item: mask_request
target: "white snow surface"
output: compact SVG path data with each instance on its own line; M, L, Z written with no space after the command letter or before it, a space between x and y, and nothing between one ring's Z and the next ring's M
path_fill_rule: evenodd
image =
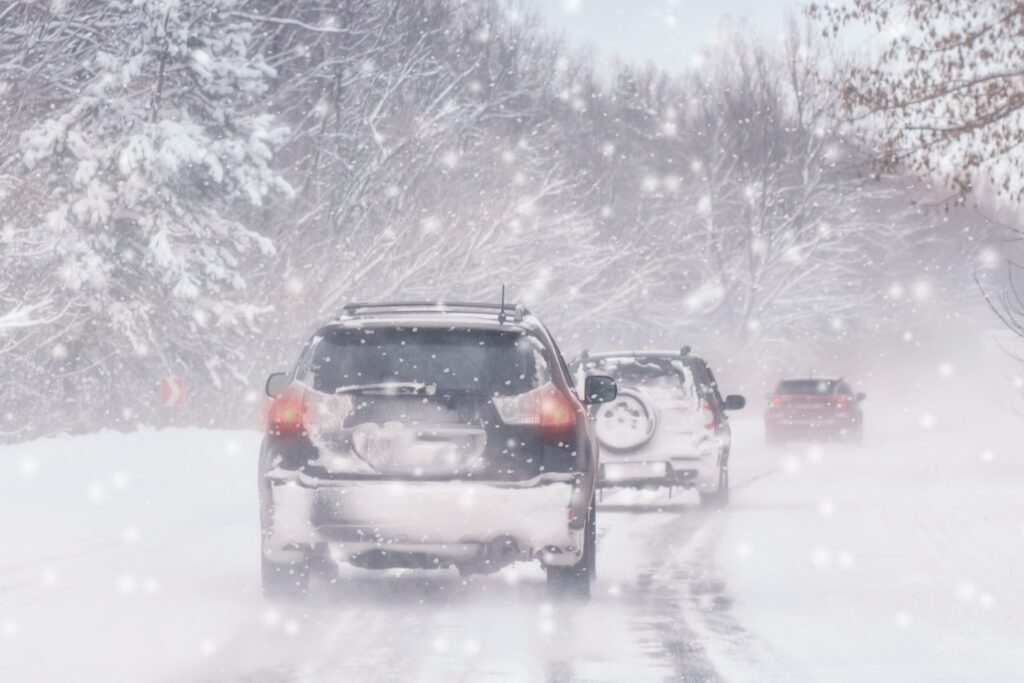
M590 605L559 603L546 595L542 571L533 565L517 565L493 576L461 578L455 571L374 573L345 567L336 583L314 585L314 597L304 604L269 604L260 596L256 461L258 433L179 429L52 438L0 448L0 539L0 681L479 681L483 680L634 681L1024 681L1019 645L1024 639L1024 507L1020 417L968 396L977 409L937 409L924 421L917 405L892 406L883 395L869 395L866 446L763 448L760 416L755 411L734 418L733 505L722 513L701 512L692 494L623 491L606 494L599 508L598 579Z
M868 681L1024 681L1024 583L1019 579L1024 560L1024 454L1021 421L980 420L973 414L967 420L940 421L926 432L915 418L905 429L874 433L864 448L797 446L763 456L775 460L778 473L738 490L731 511L707 533L709 540L699 551L723 578L732 603L730 619L743 626L742 637L731 636L714 618L707 619L709 652L726 680L761 680L859 682ZM751 656L742 641L753 638L775 657Z
M112 432L46 439L0 449L0 534L5 548L0 558L0 681L172 681L175 670L204 656L237 630L258 622L263 611L254 560L260 558L255 459L260 438L257 433L173 429L125 434Z

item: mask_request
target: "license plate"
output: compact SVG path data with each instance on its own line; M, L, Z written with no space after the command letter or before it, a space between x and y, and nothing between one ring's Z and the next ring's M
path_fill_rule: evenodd
M635 463L602 463L602 479L607 482L628 481L642 479L665 479L669 473L668 464L664 462L639 462Z

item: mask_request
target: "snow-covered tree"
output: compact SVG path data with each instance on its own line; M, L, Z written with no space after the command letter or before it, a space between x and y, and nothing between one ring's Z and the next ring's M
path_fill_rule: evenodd
M42 6L16 2L0 24L4 110L22 115L14 154L5 160L5 192L0 197L8 235L22 234L45 250L34 260L35 275L55 284L48 306L64 312L59 345L70 350L58 354L62 369L91 365L108 358L153 358L162 371L180 372L221 365L224 341L203 339L203 328L245 329L266 306L245 298L247 258L274 253L273 244L244 221L274 196L290 196L291 188L269 164L289 131L261 106L274 70L251 49L255 24L245 17L244 3L229 0L119 1ZM15 82L25 73L34 92ZM37 43L46 44L55 54L38 52ZM108 367L108 379L123 374ZM47 348L38 353L52 359Z
M581 114L558 95L571 79L568 71L589 69L571 61L533 19L511 17L499 3L413 3L385 0L364 5L356 14L318 6L273 7L263 17L264 45L274 45L280 85L274 94L277 106L292 123L290 179L302 191L294 220L278 220L270 230L302 237L278 241L282 249L277 272L262 280L273 289L268 298L281 300L279 328L291 336L353 299L497 297L501 284L508 284L510 295L550 303L550 293L586 292L601 301L607 287L593 287L591 265L615 259L611 245L594 245L597 235L588 230L595 212L584 200L595 182L573 160L565 132ZM311 287L318 291L317 310L295 305ZM570 318L584 318L588 309L566 306Z
M874 136L881 144L881 160L888 165L907 164L926 174L939 176L964 193L980 182L993 185L1006 195L1018 200L1024 198L1024 167L1020 145L1024 140L1024 49L1020 37L1024 28L1024 2L1015 0L849 0L845 2L809 6L809 13L822 21L824 33L836 35L848 27L865 26L876 32L878 58L853 63L840 79L847 104L857 118L869 118Z
M930 221L889 196L905 187L865 182L856 171L863 150L836 126L838 95L819 79L814 44L801 35L783 47L739 37L706 54L703 66L685 73L623 68L607 83L584 55L573 54L520 6L495 0L368 0L359 3L279 2L272 0L66 0L60 3L19 2L0 7L0 184L0 373L15 378L0 410L26 416L35 405L59 406L61 428L170 419L156 405L156 375L186 374L189 403L182 420L249 421L266 371L289 364L304 335L352 299L496 298L502 284L549 322L568 352L599 343L715 346L720 353L771 340L795 354L791 340L841 335L886 294L893 263L917 265Z
M51 233L59 262L56 275L69 290L81 292L95 314L108 316L113 330L127 337L136 350L159 345L151 327L156 306L181 306L197 317L208 314L225 321L252 314L252 306L235 304L228 293L246 286L239 267L240 255L253 246L268 254L274 250L269 240L243 225L229 209L237 199L259 207L271 192L289 193L290 188L268 165L286 131L270 115L248 109L266 91L271 68L247 53L253 23L232 17L233 0L196 0L177 3L153 2L115 2L110 9L118 20L78 77L79 96L21 135L22 160L34 181L44 184L53 200L36 229Z
M1020 244L1019 207L1024 199L1024 65L1024 3L1019 0L849 0L839 3L809 6L809 14L820 21L825 34L837 35L858 26L875 30L876 56L853 63L838 79L849 115L861 123L868 137L880 149L878 160L885 169L908 166L926 177L937 178L954 190L954 201L961 203L973 194L974 201L991 205L1009 201L1017 206L1015 224L1010 227L1011 241ZM1010 262L1002 293L993 290L988 296L1002 321L1019 335L1024 336L1022 296L1018 266ZM1016 261L1024 260L1018 249Z
M918 219L910 217L910 205L893 207L891 199L901 191L898 185L863 178L864 152L844 135L836 95L820 70L822 48L807 32L793 28L782 45L767 45L737 33L704 54L701 66L680 78L647 69L620 71L612 96L614 113L620 124L605 146L612 175L607 199L613 209L604 229L620 239L628 235L643 246L634 256L653 277L647 283L646 307L652 319L668 321L690 340L715 340L735 350L753 342L785 342L844 332L884 297L885 280L880 274L887 250L906 248L901 239Z

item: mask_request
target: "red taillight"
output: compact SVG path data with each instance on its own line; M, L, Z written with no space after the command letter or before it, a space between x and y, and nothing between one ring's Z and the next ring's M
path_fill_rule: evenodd
M558 439L566 436L576 427L576 410L571 400L559 391L555 390L544 394L539 403L539 424L544 435L550 439Z
M560 440L576 427L576 407L573 401L552 384L547 383L525 393L507 397L494 397L493 402L503 422L512 425L533 425L538 426L547 439Z
M275 399L270 408L268 416L268 429L273 435L286 437L300 435L305 432L308 416L302 392L293 390L285 393Z
M540 402L540 407L539 421L542 428L551 429L563 429L574 427L576 422L576 414L573 404L565 395L557 391L553 391L543 396Z
M782 401L781 397L779 396L772 396L770 400L770 406L776 406L781 405Z
M701 405L701 412L704 419L704 427L708 430L712 430L715 428L717 421L717 416L713 407L707 400L702 400Z
M846 407L847 402L847 398L844 396L838 396L835 403L837 408L841 409Z

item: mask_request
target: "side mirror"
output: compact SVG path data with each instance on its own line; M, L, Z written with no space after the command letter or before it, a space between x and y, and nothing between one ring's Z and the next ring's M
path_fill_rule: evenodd
M291 380L290 376L286 373L282 372L275 372L268 376L265 387L265 393L270 397L275 398L282 394L289 384Z
M724 410L729 411L741 410L745 407L746 403L745 397L741 395L729 395L725 397L724 406Z
M586 376L584 387L584 404L591 404L604 403L614 400L617 395L617 385L615 381L612 377L597 375Z
M863 392L857 392L855 396L857 402L860 402L865 400L867 395Z

